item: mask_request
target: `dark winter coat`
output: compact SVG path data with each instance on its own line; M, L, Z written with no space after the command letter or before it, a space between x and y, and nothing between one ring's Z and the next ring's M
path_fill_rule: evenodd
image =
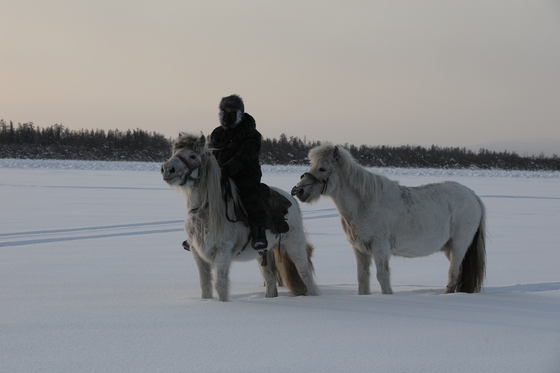
M251 179L251 182L260 183L262 173L259 161L259 157L262 137L256 128L256 123L253 117L247 113L244 113L242 121L234 128L226 129L222 126L217 127L212 133L210 137L210 147L220 166L236 183L245 179Z
M251 115L244 113L242 121L233 128L217 127L210 136L210 147L219 165L226 174L235 181L241 199L249 218L249 223L253 226L269 226L269 220L265 208L260 183L262 175L259 158L262 136L256 129L256 122Z

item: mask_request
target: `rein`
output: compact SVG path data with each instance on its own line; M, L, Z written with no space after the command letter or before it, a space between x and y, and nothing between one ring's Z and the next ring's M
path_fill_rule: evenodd
M179 185L181 186L185 185L190 179L196 182L199 180L200 176L196 178L191 177L191 175L196 169L202 168L200 164L195 166L190 162L186 158L179 154L173 156L177 158L187 166L188 172L185 176L183 182ZM226 209L226 216L227 220L234 223L240 220L230 218L228 210L228 202L233 196L229 179L222 181L223 189L222 197L225 203ZM208 206L208 202L204 206L200 206L189 211L191 213L197 213L202 209L206 209Z
M190 212L189 213L193 214L199 212L200 210L208 208L209 204L208 201L204 206L200 206L192 209L188 211Z

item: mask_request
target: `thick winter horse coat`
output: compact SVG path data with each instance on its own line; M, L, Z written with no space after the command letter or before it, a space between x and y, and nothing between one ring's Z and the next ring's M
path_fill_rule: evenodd
M249 246L250 230L238 215L238 211L242 210L234 182L230 180L232 188L228 193L224 193L221 182L222 176L218 163L205 144L205 137L183 134L174 143L172 156L161 168L162 177L170 186L184 193L188 212L185 224L185 229L192 254L198 267L202 298L212 298L212 270L216 271L215 288L221 301L227 301L229 297L229 271L232 261L243 261L259 259L259 253ZM277 188L271 188L286 197L291 203L285 218L289 228L288 232L276 235L267 230L268 249L266 266L260 266L266 287L266 297L277 297L276 281L278 276L294 295L315 295L319 293L314 281L311 257L313 247L307 241L300 209L296 200L287 193Z
M415 187L405 187L383 176L371 173L357 164L348 151L330 144L325 144L310 150L309 155L311 166L291 192L303 202L314 202L324 195L332 198L341 216L342 225L356 257L359 289L359 294L370 294L370 267L372 257L376 266L378 280L383 294L391 294L389 261L391 254L410 258L428 255L442 250L450 262L446 292L480 292L485 274L485 207L472 190L456 182L447 182Z

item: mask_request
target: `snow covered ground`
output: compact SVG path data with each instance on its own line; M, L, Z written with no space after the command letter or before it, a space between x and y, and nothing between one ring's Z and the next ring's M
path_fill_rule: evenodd
M354 257L341 229L338 215L331 201L324 199L314 205L301 205L310 240L316 247L314 262L321 297L295 297L282 287L278 298L266 299L257 263L233 263L231 274L231 303L201 300L197 270L190 254L181 248L185 212L183 196L170 190L160 177L158 163L0 160L0 372L408 372L560 372L560 173L453 170L375 169L404 185L417 185L444 180L457 180L480 194L488 210L487 277L483 293L443 295L448 265L443 253L416 259L393 258L391 262L394 295L381 295L377 281L372 278L372 296L358 296ZM306 167L264 166L264 182L290 190Z

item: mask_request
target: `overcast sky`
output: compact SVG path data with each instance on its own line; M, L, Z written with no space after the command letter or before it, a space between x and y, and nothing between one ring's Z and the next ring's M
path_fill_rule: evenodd
M210 132L218 123L218 103L222 97L236 92L244 99L246 111L254 116L263 137L278 138L280 134L336 143L364 144L466 146L501 141L545 140L560 145L560 1L517 0L421 1L196 1L176 0L154 1L128 0L1 0L0 7L0 119L45 127L58 123L72 129L144 129L175 137L179 131Z

